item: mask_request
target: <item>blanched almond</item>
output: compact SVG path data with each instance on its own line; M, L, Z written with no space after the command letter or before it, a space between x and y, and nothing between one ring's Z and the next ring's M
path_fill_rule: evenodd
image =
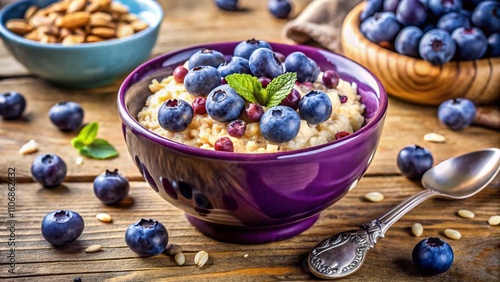
M111 2L110 7L111 11L116 12L122 14L128 13L128 7L123 4L119 2Z

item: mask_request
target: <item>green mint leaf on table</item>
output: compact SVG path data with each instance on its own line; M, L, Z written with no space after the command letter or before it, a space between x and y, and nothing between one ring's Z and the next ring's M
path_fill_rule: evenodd
M92 143L95 139L96 138L99 126L98 126L97 122L93 122L93 123L88 124L82 128L77 136L71 140L71 143L73 147L79 150L80 149L84 146Z
M263 89L260 81L255 77L251 75L247 74L232 74L225 77L225 79L228 83L230 87L231 87L241 96L249 102L256 103L261 103L260 99L260 93Z
M270 108L279 105L283 99L284 99L289 95L293 88L295 84L297 77L296 73L292 72L288 72L281 75L272 80L268 85L266 89L268 93L269 98L265 106Z
M119 154L114 147L104 139L96 139L99 127L97 122L93 122L83 127L77 136L71 140L72 146L79 151L82 155L90 158L99 159L105 159L117 156Z
M263 88L261 83L257 77L247 74L232 74L225 77L225 78L229 85L231 87L242 97L249 102L258 103L263 106L272 107L280 104L283 99L285 99L292 90L295 84L297 77L296 73L284 73L271 81L266 88Z
M93 158L96 159L105 159L117 156L119 154L118 153L114 147L104 139L99 139L99 138L94 140L91 144L83 146L80 151L81 154L87 157Z

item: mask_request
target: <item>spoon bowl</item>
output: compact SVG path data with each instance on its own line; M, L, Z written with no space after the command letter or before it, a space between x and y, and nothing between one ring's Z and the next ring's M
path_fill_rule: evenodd
M439 197L453 199L462 199L470 197L476 194L486 187L496 176L500 169L500 148L491 148L473 152L455 157L444 161L425 172L421 180L424 190L410 197L396 206L379 218L360 226L360 229L347 231L336 234L320 242L310 253L308 259L308 266L312 274L324 279L333 279L345 277L357 271L362 265L369 250L374 247L379 238L383 238L386 232L395 222L412 209L422 202L430 198Z
M496 148L492 148L473 152L449 159L439 164L425 172L421 180L423 187L429 190L433 190L445 194L446 197L454 199L465 199L478 193L492 181L500 170L500 149Z

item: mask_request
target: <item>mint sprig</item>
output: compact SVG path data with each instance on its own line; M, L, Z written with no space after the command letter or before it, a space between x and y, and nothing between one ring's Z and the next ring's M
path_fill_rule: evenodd
M257 77L247 74L232 74L225 77L225 78L231 88L232 87L241 96L249 102L258 103L263 106L272 107L279 105L283 99L285 99L292 90L296 81L297 77L296 73L290 72L281 75L273 79L266 88L263 88L262 84Z
M97 138L98 129L99 127L97 121L92 123L88 124L82 128L77 136L71 140L71 143L74 148L78 150L80 154L87 157L97 159L106 159L118 156L117 150L107 141L103 139Z

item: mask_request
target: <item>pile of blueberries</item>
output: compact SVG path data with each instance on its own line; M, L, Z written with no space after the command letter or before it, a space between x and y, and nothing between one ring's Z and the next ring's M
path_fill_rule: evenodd
M306 121L310 125L315 125L325 121L329 118L332 112L332 102L325 92L318 90L312 90L302 97L295 88L283 99L279 105L266 109L265 105L247 101L225 81L225 77L231 74L246 74L256 77L264 88L275 78L287 72L296 72L297 83L314 83L321 74L321 80L326 88L336 88L339 82L339 75L330 69L322 73L317 63L302 52L294 52L285 57L273 51L269 43L261 40L251 39L240 42L235 46L233 57L226 61L222 52L209 49L199 50L190 56L187 68L181 65L174 70L173 77L177 83L183 83L188 93L196 97L192 104L180 99L169 99L160 106L158 113L158 121L161 127L170 132L180 132L185 130L191 122L195 114L208 114L212 119L222 122L228 122L227 131L230 136L237 138L243 136L247 122L259 122L260 130L266 140L276 143L282 143L292 140L299 132L301 119ZM224 151L234 151L233 144L229 137L221 137L214 146L215 150ZM339 95L340 101L345 103L347 97Z
M360 16L361 23L360 30L366 38L373 42L392 49L401 54L426 60L435 65L441 65L453 60L474 60L482 58L500 56L500 1L494 0L366 0L366 5Z

